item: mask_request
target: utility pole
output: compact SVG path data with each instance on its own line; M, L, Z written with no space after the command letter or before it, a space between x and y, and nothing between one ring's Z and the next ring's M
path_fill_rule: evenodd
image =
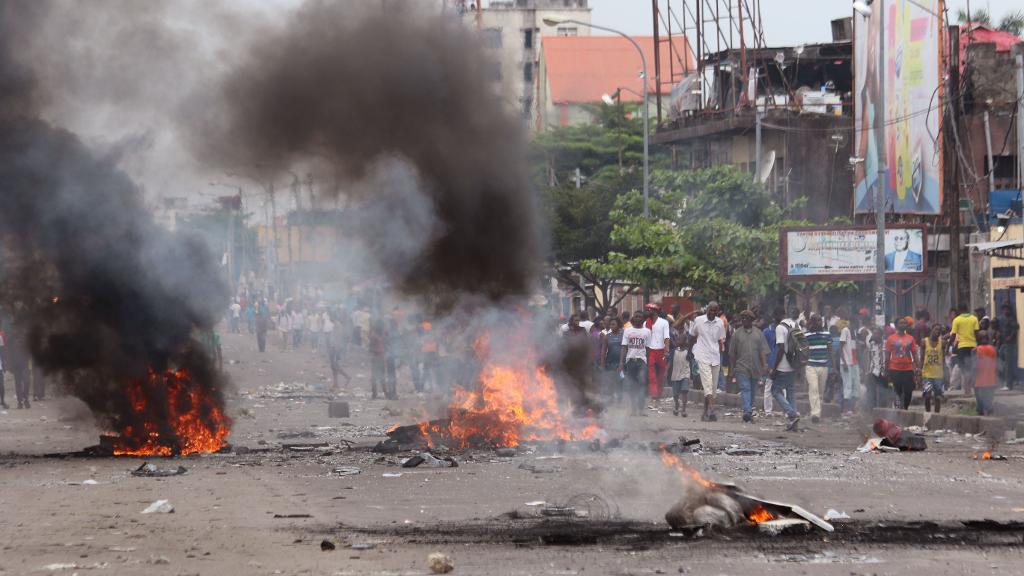
M956 153L952 152L952 187L950 187L952 195L950 206L950 289L953 306L958 306L961 301L961 249L961 236L959 164L956 160ZM955 128L960 119L958 113L960 97L960 61L959 26L952 25L947 28L950 43L949 82L949 100L954 105L948 108L949 114L948 122L953 123Z
M879 20L879 73L881 77L879 82L880 130L879 138L878 183L875 190L876 254L875 296L874 300L875 322L877 326L884 326L885 319L885 199L887 188L888 170L885 131L887 121L885 88L886 84L885 35L885 10L882 4L877 12Z
M1017 153L1018 166L1017 169L1017 183L1018 189L1024 189L1024 47L1019 43L1013 47L1015 66L1016 85L1017 93L1016 118L1017 124L1016 131Z
M755 181L760 181L762 169L762 112L755 102L755 115L756 119L755 138L755 172L754 177Z

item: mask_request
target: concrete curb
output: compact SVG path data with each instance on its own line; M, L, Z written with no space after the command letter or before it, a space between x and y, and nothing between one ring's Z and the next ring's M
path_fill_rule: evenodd
M720 408L742 408L742 399L740 394L718 392L715 397L715 405ZM829 403L822 403L822 418L837 418L841 416L839 404ZM702 389L690 389L688 397L689 402L702 407L704 394ZM798 396L795 407L802 416L810 417L810 408L808 402ZM753 404L755 410L763 407L763 397L760 392L754 395Z
M976 434L984 432L988 437L998 440L1002 439L1008 427L1006 420L998 417L969 416L954 414L941 413L937 414L910 410L899 410L887 408L875 408L872 413L874 419L882 418L904 427L915 426L922 426L930 430L949 430L964 434Z

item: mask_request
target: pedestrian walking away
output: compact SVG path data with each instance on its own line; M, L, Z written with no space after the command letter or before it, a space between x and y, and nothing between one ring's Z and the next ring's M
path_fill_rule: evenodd
M841 328L840 339L840 376L842 383L841 411L845 414L852 413L855 409L857 400L860 395L861 378L860 373L860 364L857 353L857 341L850 326L845 308L840 308L840 314L845 322Z
M1020 327L1012 306L1005 303L1002 307L1003 316L1001 320L1002 336L1000 348L1002 363L1004 369L1003 382L1006 390L1012 390L1016 387L1018 366L1018 339Z
M956 350L956 364L959 369L960 382L953 384L957 387L962 387L964 394L972 394L974 383L974 352L977 345L977 334L981 327L978 317L970 313L967 303L961 303L958 307L960 314L953 319L950 334L954 339Z
M977 413L981 416L989 416L993 414L996 384L997 360L997 353L995 347L990 342L987 334L978 335L976 351L976 378L974 391L976 402Z
M768 355L768 346L762 332L753 326L754 314L751 310L745 310L740 313L741 326L734 330L729 342L728 351L728 356L730 364L729 372L731 377L735 380L740 390L743 414L742 418L744 422L751 422L753 417L753 395L756 383L765 376L767 369L765 362Z
M717 302L711 300L706 308L706 315L695 318L690 329L690 336L695 339L692 350L693 355L698 364L699 374L704 392L704 408L701 421L717 421L714 403L717 385L721 372L721 348L726 336L725 326L720 317L720 308Z
M776 326L776 358L772 373L772 391L774 400L784 412L789 421L790 428L796 428L800 418L794 406L795 402L794 388L796 373L796 369L803 367L806 361L799 349L801 342L806 346L806 339L797 322L799 311L795 309L791 311L790 318L786 318L782 308L777 308L775 312Z
M808 321L808 331L806 335L809 353L808 360L805 370L805 376L808 386L808 396L812 421L817 424L820 420L822 411L822 398L827 383L829 359L831 351L831 335L824 328L822 318L816 314L812 314Z

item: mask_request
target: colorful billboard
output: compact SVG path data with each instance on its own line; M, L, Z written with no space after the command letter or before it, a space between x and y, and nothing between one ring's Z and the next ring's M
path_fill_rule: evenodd
M925 214L937 214L942 211L941 108L942 18L943 0L874 0L869 17L854 13L855 41L855 122L856 128L855 213L874 212L874 191L883 185L880 176L880 150L885 146L887 169L884 182L886 212ZM885 62L880 61L883 38ZM880 30L884 14L884 31ZM885 102L881 101L883 86Z
M869 279L874 277L876 269L876 231L874 227L850 227L846 228L788 228L781 231L780 267L783 279L787 281L844 280ZM891 279L921 277L926 275L927 260L925 227L921 226L900 225L885 228L885 260L886 276Z

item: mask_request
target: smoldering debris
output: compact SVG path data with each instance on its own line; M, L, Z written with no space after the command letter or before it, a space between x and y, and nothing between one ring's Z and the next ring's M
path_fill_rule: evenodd
M23 342L38 369L57 376L71 393L84 401L102 424L116 431L141 430L144 422L153 423L147 432L162 433L172 445L176 440L166 425L173 412L194 408L190 399L168 399L168 390L145 385L151 374L175 368L189 371L189 392L197 391L209 406L223 407L223 381L193 333L210 329L227 301L227 291L215 262L203 243L158 228L144 205L138 187L108 159L96 155L72 133L52 126L37 116L46 91L33 74L31 63L19 59L26 51L20 42L31 36L31 27L46 18L48 3L0 1L0 183L0 232L5 250L0 279L0 302L13 319L13 342ZM130 382L140 382L141 399L125 392ZM198 416L202 421L211 415L205 409Z
M458 20L416 2L392 2L386 10L360 1L309 1L300 8L281 30L258 40L250 47L248 59L227 75L216 94L198 95L194 108L207 111L196 122L191 139L197 156L236 172L278 175L295 168L326 173L320 180L340 183L331 193L356 195L359 202L387 208L382 215L369 211L373 234L364 237L385 273L401 291L441 310L465 302L467 296L492 301L526 294L532 289L539 252L535 207L527 176L522 120L511 115L490 79L491 63L475 35ZM410 173L394 178L394 165L381 171L381 162L408 163ZM368 176L372 185L359 185Z

